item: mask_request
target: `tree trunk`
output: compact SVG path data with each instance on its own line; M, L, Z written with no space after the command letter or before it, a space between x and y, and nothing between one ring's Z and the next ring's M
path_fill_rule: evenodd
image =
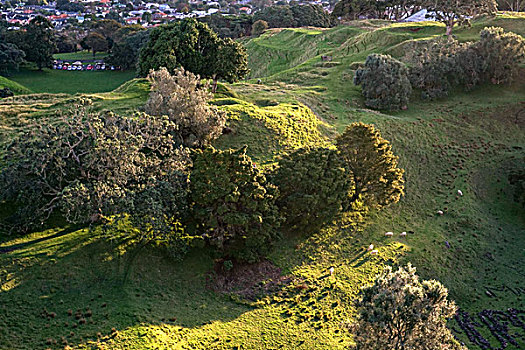
M213 78L212 92L215 93L217 88L218 80L218 79L216 75L214 75Z
M452 34L453 26L454 26L454 22L455 21L451 20L447 23L446 28L446 34L448 38L451 38Z

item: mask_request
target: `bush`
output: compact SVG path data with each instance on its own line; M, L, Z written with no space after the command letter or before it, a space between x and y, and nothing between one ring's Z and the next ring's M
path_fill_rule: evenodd
M346 206L348 208L358 200L363 202L367 206L380 208L387 205L398 202L404 191L403 169L398 168L398 157L394 155L390 144L386 139L382 138L380 132L372 125L361 123L351 123L342 134L337 137L337 148L344 161L352 183L351 187L352 191Z
M44 123L11 142L1 154L0 164L5 165L0 173L0 200L10 201L16 209L7 220L12 229L24 231L41 225L54 213L60 213L71 223L98 221L101 217L126 212L129 208L129 201L137 193L171 177L173 173L183 171L187 166L188 159L184 151L176 146L172 136L177 130L177 126L165 117L152 117L141 114L130 117L123 117L109 113L104 115L91 114L81 109L74 114L61 116L57 124Z
M210 148L196 151L191 176L191 196L193 203L193 212L198 231L203 235L209 244L217 248L225 258L233 258L244 261L253 262L266 253L271 245L279 236L277 229L280 223L279 212L275 203L278 193L277 188L268 182L262 172L246 154L246 147L236 151L231 150L221 151Z
M361 296L356 305L358 313L358 321L356 325L355 341L359 350L394 349L433 349L454 350L467 349L457 342L446 325L446 320L454 315L457 309L454 303L448 300L448 291L442 284L435 280L421 281L415 273L416 269L409 264L406 268L401 267L395 273L390 266L375 280L373 285L363 288L361 292Z
M354 79L354 85L362 85L362 92L365 99L365 103L368 107L376 109L406 109L412 89L408 77L408 71L404 64L393 58L387 55L372 54L367 57L365 63L365 67L357 70Z
M505 32L503 28L495 27L489 27L482 30L480 34L480 41L473 45L478 54L482 59L481 74L483 81L489 81L493 84L497 84L510 83L516 75L518 71L520 62L525 58L525 39L519 35L511 32Z
M226 119L225 114L212 105L207 104L213 97L207 84L202 85L199 77L181 68L175 70L172 76L167 69L161 67L160 71L152 71L148 77L152 84L152 90L145 107L146 113L157 116L167 115L170 121L178 127L174 135L181 144L190 147L203 147L222 134Z
M268 30L268 24L266 21L262 20L258 20L252 24L252 35L254 36L258 36L262 34L267 28Z
M323 224L333 221L341 211L343 200L348 196L350 181L344 167L344 163L335 150L323 148L315 149L307 149L303 148L283 157L280 161L277 169L272 176L272 181L279 189L278 206L285 219L285 225L287 229L305 233L311 233L319 229Z

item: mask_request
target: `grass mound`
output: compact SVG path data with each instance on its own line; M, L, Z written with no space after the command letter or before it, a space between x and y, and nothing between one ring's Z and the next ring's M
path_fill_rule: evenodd
M32 91L18 83L1 76L0 77L0 89L7 88L8 88L16 95L24 94L28 94Z
M275 102L267 106L259 106L242 100L231 98L217 99L213 102L227 113L228 118L227 125L232 131L219 139L217 144L219 148L227 147L238 148L248 144L248 154L258 161L270 161L280 153L284 151L291 150L306 146L326 146L328 143L327 139L322 133L321 126L328 126L318 119L314 113L306 106L299 104L280 103Z

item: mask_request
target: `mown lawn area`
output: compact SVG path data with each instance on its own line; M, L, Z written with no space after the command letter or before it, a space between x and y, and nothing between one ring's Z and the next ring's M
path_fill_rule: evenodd
M66 53L58 53L53 55L54 59L73 60L83 60L104 59L108 54L105 52L98 52L94 57L91 51L78 51L78 52Z
M21 68L19 72L14 73L10 80L17 82L36 93L66 93L70 94L81 93L87 93L108 92L114 90L125 82L135 77L135 71L105 71L101 72L81 71L62 71L47 69L40 71L35 69Z

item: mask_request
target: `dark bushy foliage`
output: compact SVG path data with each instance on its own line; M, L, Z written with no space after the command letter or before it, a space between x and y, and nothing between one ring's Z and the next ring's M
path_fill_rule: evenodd
M520 62L525 58L525 40L519 35L512 33L505 33L502 28L491 27L484 29L481 33L481 39L477 42L460 43L453 38L433 40L408 47L409 54L407 60L412 65L410 71L410 80L414 87L422 90L422 97L431 99L447 96L451 87L455 85L460 85L468 91L480 84L489 82L495 84L510 83L516 75L519 68Z
M373 125L361 123L351 123L342 134L337 137L337 147L343 160L352 182L352 193L346 206L349 207L358 200L363 202L366 206L380 208L387 205L398 202L404 192L404 182L403 178L404 170L398 167L398 157L393 154L391 145L386 139L382 138L380 133Z
M279 189L278 206L285 219L285 225L288 230L293 230L300 233L311 233L317 230L324 224L333 221L341 211L343 200L349 195L350 180L344 168L344 163L335 150L322 148L318 149L300 149L289 155L284 156L280 161L277 169L272 177L272 181Z
M0 176L0 200L10 201L17 208L7 221L13 229L22 231L42 225L51 214L59 211L69 222L78 223L97 221L100 217L126 212L129 208L129 201L138 192L164 181L171 181L172 174L185 170L188 161L184 151L176 146L172 136L177 127L166 117L156 117L141 115L122 117L110 113L102 115L91 114L82 109L72 115L62 116L57 124L44 123L11 142L3 153L0 162L3 166Z
M268 182L262 172L246 154L246 148L238 150L219 151L212 148L196 151L191 174L191 196L193 203L193 212L198 231L203 234L208 243L215 247L222 253L224 257L251 262L258 260L269 248L279 235L277 230L280 224L279 211L275 203L278 193L277 188Z
M510 83L516 75L520 64L525 59L525 39L520 35L510 32L505 32L503 28L495 27L489 27L481 31L480 36L480 41L473 45L478 54L482 59L481 70L482 81L489 81L494 84Z
M397 109L403 109L407 107L410 95L412 90L408 76L408 70L403 63L387 55L375 54L370 54L365 61L365 67L357 70L354 79L354 85L362 85L362 92L365 99L365 103L368 107L376 109L386 109L390 110Z

